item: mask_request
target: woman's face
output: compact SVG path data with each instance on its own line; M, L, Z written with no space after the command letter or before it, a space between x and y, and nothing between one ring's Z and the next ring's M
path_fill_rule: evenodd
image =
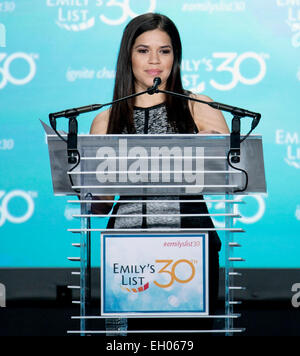
M153 79L156 77L160 77L162 81L160 88L165 89L167 80L171 72L173 66L174 58L173 50L171 40L167 33L158 29L145 32L138 37L136 39L132 49L132 69L135 80L135 91L137 92L145 90L153 85Z

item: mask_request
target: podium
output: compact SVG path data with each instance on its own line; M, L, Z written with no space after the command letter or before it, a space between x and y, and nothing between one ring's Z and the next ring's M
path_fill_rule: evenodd
M245 260L241 257L237 257L235 252L240 245L235 238L236 234L245 233L243 229L234 227L234 219L239 217L235 210L236 205L245 203L242 197L247 195L266 192L262 140L260 135L251 135L241 143L240 162L233 164L229 159L230 135L78 135L77 147L78 157L76 164L68 164L66 143L59 138L51 128L43 124L46 131L50 158L53 189L55 195L75 197L67 201L80 207L80 213L73 216L80 221L80 227L67 230L77 236L80 235L80 241L73 244L80 253L78 257L67 257L72 263L79 264L79 271L72 272L78 283L68 287L79 290L79 299L74 301L79 307L78 315L71 317L78 320L80 325L79 330L69 330L69 334L91 335L96 334L106 334L106 330L98 328L92 330L87 327L89 320L100 320L119 317L110 313L103 315L100 311L94 315L90 314L87 307L91 297L91 248L95 246L100 249L98 244L93 244L94 237L100 234L116 234L167 233L176 238L177 234L202 234L212 230L223 234L222 247L225 256L224 275L224 313L211 315L204 313L201 317L220 321L222 327L209 330L184 330L176 332L204 333L203 332L231 335L242 332L244 328L236 328L234 324L239 315L234 312L234 307L241 302L235 299L235 292L245 287L235 284L239 273L235 271L235 264ZM208 229L204 227L190 228L167 227L149 228L110 229L105 226L98 228L93 227L94 219L114 217L112 210L108 215L94 215L91 210L92 204L104 202L101 197L111 197L106 203L140 202L139 197L145 197L148 204L154 196L158 204L160 196L163 203L174 197L180 201L183 197L185 204L209 201L223 206L222 213L208 213L211 218L223 218L223 224ZM133 312L124 313L126 318L159 317L157 314ZM169 317L200 317L192 312L177 313L175 308ZM144 330L143 333L174 333L174 330ZM176 279L187 284L191 278L183 280L178 274ZM127 330L127 334L141 333L141 330ZM117 335L125 332L116 330L113 334ZM101 269L104 270L104 261L101 261ZM185 217L180 211L178 218ZM201 217L201 213L191 215ZM172 213L164 215L172 217ZM197 201L194 196L200 196ZM65 134L60 135L66 138Z

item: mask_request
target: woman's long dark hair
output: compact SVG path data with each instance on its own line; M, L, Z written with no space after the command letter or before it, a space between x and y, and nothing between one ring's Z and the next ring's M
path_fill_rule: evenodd
M166 90L172 91L183 94L185 93L182 85L180 68L182 57L182 47L179 33L174 23L167 17L161 14L147 13L134 18L126 27L124 31L120 47L117 64L116 77L113 98L115 100L135 93L135 86L131 60L132 48L137 37L147 31L158 29L166 32L171 39L174 56L174 61L172 70L166 84ZM195 125L186 100L182 100L169 95L166 96L166 106L168 115L168 119L178 133L192 133L195 129ZM111 108L107 134L120 134L126 128L128 133L136 133L133 121L134 99L114 104Z

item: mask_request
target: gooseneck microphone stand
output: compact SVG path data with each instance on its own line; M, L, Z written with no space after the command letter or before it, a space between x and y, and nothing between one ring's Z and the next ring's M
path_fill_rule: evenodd
M81 114L96 111L106 106L108 106L145 94L152 95L156 93L161 93L174 96L185 100L189 100L208 105L215 109L231 113L233 116L230 137L230 148L227 159L230 166L235 169L238 169L230 164L233 163L240 163L240 145L251 133L259 123L261 116L261 114L253 112L240 108L217 102L209 102L186 95L164 90L157 89L161 83L161 79L157 76L153 81L153 86L144 91L127 96L105 104L97 104L79 107L58 112L49 114L49 119L51 127L60 138L67 143L68 163L76 165L72 169L76 168L80 161L80 155L77 149L77 144L78 126L77 117ZM60 135L56 129L56 119L63 117L69 119L69 130L67 140ZM252 118L251 130L241 140L241 124L240 120L245 117ZM242 170L246 175L247 179L247 173Z
M185 100L189 100L205 104L215 109L228 112L233 115L231 131L230 138L230 145L231 163L239 163L240 159L240 143L245 140L256 127L259 123L261 116L261 114L253 112L240 108L217 102L209 102L198 99L187 95L171 92L172 91L161 90L157 88L160 83L156 86L155 80L160 78L155 78L153 87L149 89L149 94L159 93L163 93L167 95L171 95ZM249 117L253 118L251 128L247 135L241 140L240 135L241 125L239 120L244 117Z
M248 186L248 173L244 169L236 167L232 163L236 164L240 162L240 147L241 143L247 138L256 127L258 125L261 118L261 114L253 112L240 108L217 102L209 102L198 99L187 95L176 93L170 91L158 89L158 86L161 82L160 78L155 78L154 83L152 88L150 88L149 94L159 93L163 93L167 95L171 95L185 100L189 100L205 104L215 109L231 113L233 116L231 128L230 139L230 148L227 154L227 161L229 166L234 169L244 173L245 177L245 183L243 188L235 190L235 193L242 192L246 190ZM252 118L251 128L247 134L241 140L241 124L240 120L245 117L249 117Z
M79 107L65 110L54 113L49 113L49 119L51 127L60 138L67 143L68 163L73 164L78 161L79 154L77 148L77 144L78 126L77 117L81 114L99 110L104 107L112 105L117 103L123 101L145 94L151 92L152 88L149 88L145 91L141 92L130 95L105 104L96 104L84 106ZM56 129L56 119L63 117L69 119L69 130L67 140L60 135Z

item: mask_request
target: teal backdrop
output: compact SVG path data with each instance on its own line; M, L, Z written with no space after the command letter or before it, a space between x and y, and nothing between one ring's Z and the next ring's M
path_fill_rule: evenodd
M299 268L300 234L300 110L299 106L300 80L300 0L249 0L245 1L213 0L27 0L6 1L0 0L0 259L0 267L70 267L67 257L73 255L73 235L66 230L78 226L79 222L72 219L72 213L77 211L78 207L67 202L68 198L53 196L49 159L45 136L39 119L48 123L48 113L78 106L109 102L112 97L116 60L123 29L134 16L150 11L166 14L175 22L181 34L183 46L182 79L186 89L205 94L217 101L245 108L263 114L255 133L263 135L265 165L268 194L245 197L247 204L238 208L242 218L235 220L235 226L242 227L248 232L239 238L242 246L239 252L247 261L238 267L257 268ZM79 133L88 133L94 114L86 114L79 117ZM98 264L99 245L97 241L93 253L93 263ZM243 119L241 132L246 133L250 126L248 119ZM66 129L64 118L58 121L59 129ZM221 206L208 203L210 209L218 211ZM231 117L226 114L227 124L231 126ZM216 220L218 226L222 223Z

